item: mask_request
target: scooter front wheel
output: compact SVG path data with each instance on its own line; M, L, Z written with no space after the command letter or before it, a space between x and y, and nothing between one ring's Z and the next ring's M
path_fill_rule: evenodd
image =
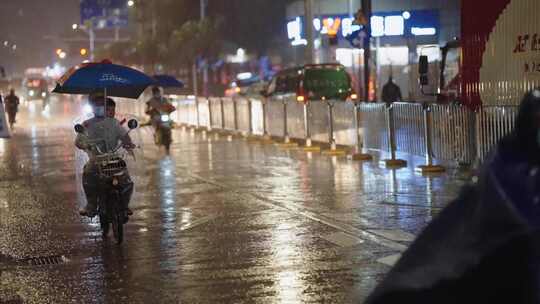
M114 238L116 239L117 244L121 244L123 240L123 221L122 217L123 217L120 212L118 212L113 216L112 225Z

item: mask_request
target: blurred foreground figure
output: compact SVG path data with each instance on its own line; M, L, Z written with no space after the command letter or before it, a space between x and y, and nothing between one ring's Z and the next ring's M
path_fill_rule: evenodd
M419 303L540 303L540 131L540 90L533 90L525 95L521 103L514 131L501 140L483 166L476 184L464 187L459 197L445 208L426 228L404 254L366 301L367 304Z

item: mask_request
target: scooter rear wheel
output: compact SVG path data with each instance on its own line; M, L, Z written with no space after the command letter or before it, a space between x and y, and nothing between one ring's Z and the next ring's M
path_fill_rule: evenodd
M107 220L107 218L104 214L100 214L99 217L100 224L102 231L102 233L103 237L107 237L109 233L109 230L110 226Z

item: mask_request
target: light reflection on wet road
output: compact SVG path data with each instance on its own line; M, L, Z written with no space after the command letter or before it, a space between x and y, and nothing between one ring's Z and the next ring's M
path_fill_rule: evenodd
M394 171L382 169L373 164L362 164L344 159L280 149L272 145L254 144L239 139L229 140L175 129L171 157L166 157L152 145L149 129L142 129L145 156L138 172L132 172L137 183L131 206L135 213L126 228L126 240L120 248L111 240L102 240L97 222L79 218L76 211L81 203L75 173L72 123L80 107L76 103L54 101L48 112L42 112L40 104L23 107L14 138L0 141L0 257L1 276L0 300L17 299L31 303L345 303L361 301L389 267L378 260L399 253L438 211L455 196L465 177L454 172L438 178L418 177L411 168ZM69 261L57 265L31 266L18 262L19 258L63 254Z

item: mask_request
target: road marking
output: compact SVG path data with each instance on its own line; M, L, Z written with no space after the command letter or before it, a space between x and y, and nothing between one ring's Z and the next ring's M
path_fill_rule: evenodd
M329 242L342 247L352 247L360 244L364 242L365 241L361 239L342 232L337 232L330 234L321 236L319 237Z
M215 215L211 215L213 216L207 216L193 221L180 227L180 231L184 231L189 230L207 223L217 218L219 216Z
M237 190L224 184L206 179L189 171L189 169L185 168L185 172L194 178L199 180L233 192L240 196L245 196L247 195L259 199L261 204L271 207L281 209L294 214L302 216L338 230L354 237L360 237L386 247L399 251L404 251L407 247L407 246L391 240L385 239L368 231L359 229L351 225L337 222L337 221L327 218L319 214L301 209L293 205L282 203L254 193Z
M399 254L395 254L378 259L377 262L383 264L387 265L391 267L395 265L400 258L401 257L401 253L397 253Z
M394 241L399 241L412 242L415 238L416 237L412 234L401 230L393 229L369 229L368 231L374 234L385 238Z

